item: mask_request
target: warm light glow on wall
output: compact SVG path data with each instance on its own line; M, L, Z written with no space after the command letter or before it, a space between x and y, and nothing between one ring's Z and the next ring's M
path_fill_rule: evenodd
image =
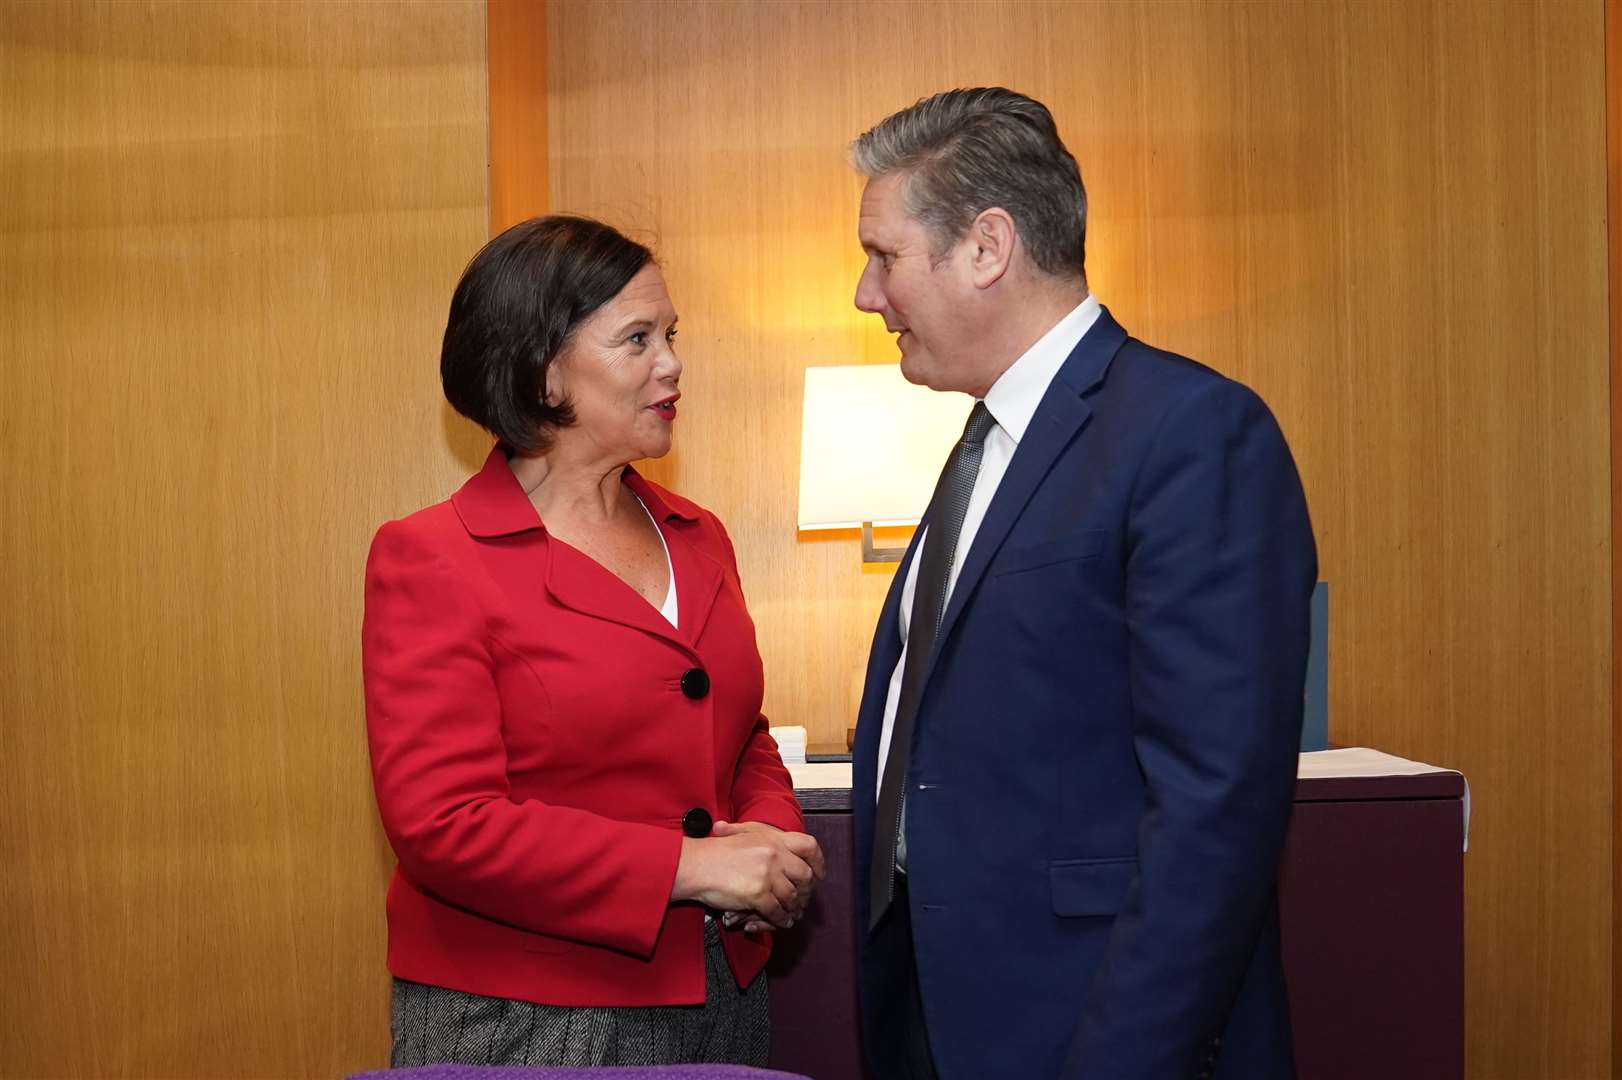
M906 381L897 365L856 365L806 368L803 412L798 519L800 529L852 528L867 523L882 525L915 525L922 517L945 459L962 430L971 402L965 394L939 393Z

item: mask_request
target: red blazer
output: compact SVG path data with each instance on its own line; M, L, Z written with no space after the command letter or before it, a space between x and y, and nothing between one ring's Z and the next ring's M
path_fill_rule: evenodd
M487 995L566 1006L692 1004L705 1000L702 908L669 902L686 810L701 806L719 820L760 820L790 831L804 829L791 781L761 714L763 671L729 539L714 515L627 470L624 480L649 508L667 543L678 591L678 630L632 589L577 549L551 538L497 449L453 498L379 529L366 571L363 667L372 768L382 823L399 861L388 894L389 968L399 978ZM770 941L727 931L725 949L740 986L764 966ZM682 676L695 667L709 676L708 692L695 699L682 691Z

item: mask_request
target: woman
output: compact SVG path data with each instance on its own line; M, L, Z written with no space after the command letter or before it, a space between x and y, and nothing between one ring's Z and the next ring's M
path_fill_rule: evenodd
M670 450L682 367L673 349L676 315L651 252L597 221L550 216L516 225L490 242L468 266L453 296L440 363L446 398L499 440L482 469L448 500L381 528L368 558L363 652L368 730L379 812L399 862L388 893L389 967L395 976L392 1063L649 1064L706 1061L764 1064L768 1036L763 970L772 929L792 926L822 874L821 852L804 827L790 781L761 715L762 669L730 542L715 515L639 476L627 463Z

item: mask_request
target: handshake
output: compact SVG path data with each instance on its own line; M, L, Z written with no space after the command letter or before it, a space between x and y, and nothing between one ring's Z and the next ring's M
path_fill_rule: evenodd
M735 823L716 821L707 837L684 837L670 900L676 901L694 900L723 913L723 924L729 928L741 925L746 933L789 928L802 916L812 894L826 873L823 856L817 841L808 834L784 831L762 822Z

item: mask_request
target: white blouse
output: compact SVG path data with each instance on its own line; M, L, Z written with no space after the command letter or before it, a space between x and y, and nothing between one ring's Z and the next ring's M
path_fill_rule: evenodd
M678 627L678 601L673 566L670 557L668 546L656 521L646 506L638 500L654 525L656 533L660 538L666 561L668 586L667 595L659 609L660 614L674 627Z

